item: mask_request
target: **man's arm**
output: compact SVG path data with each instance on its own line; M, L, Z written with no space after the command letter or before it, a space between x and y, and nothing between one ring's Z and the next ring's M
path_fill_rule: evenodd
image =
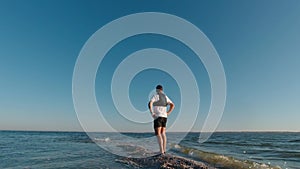
M167 113L168 116L174 109L175 107L175 104L171 102L170 104L169 102L170 107Z
M149 101L148 106L150 112L153 118L155 115L153 112L153 101L151 101L153 100Z

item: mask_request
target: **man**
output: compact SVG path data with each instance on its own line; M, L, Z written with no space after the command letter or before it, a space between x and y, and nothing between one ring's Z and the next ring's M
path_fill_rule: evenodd
M165 95L163 91L163 87L161 85L157 85L156 88L156 93L151 99L148 105L151 114L154 119L154 125L155 135L156 135L159 146L160 152L161 154L165 154L166 150L167 140L165 131L166 131L167 116L173 111L175 106L171 100ZM171 105L170 106L169 110L167 110L167 105Z

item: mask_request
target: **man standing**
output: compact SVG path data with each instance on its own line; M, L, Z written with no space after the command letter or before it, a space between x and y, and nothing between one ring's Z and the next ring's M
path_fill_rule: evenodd
M154 121L154 125L155 135L156 135L159 146L160 152L161 154L165 154L166 150L167 140L165 131L166 131L167 116L173 111L175 106L171 100L165 95L163 91L163 87L161 85L157 85L156 88L156 93L151 99L148 105L150 111L152 116L155 120ZM171 105L170 106L169 110L167 110L167 105Z

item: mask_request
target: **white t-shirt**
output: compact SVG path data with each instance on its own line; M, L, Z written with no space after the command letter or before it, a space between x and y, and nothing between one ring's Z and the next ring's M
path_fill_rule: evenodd
M165 106L153 106L153 113L154 113L156 117L167 117L167 107ZM157 101L159 101L159 96L160 95L157 94L153 95L150 101L153 103ZM169 96L165 95L166 97L167 104L174 103L167 97Z

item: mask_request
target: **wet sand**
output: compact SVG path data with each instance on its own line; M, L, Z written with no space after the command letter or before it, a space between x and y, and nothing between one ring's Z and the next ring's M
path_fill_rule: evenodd
M198 169L215 169L201 162L173 155L169 154L164 155L156 156L144 158L136 158L124 157L116 160L116 161L124 164L130 167L131 168L154 168L171 169L175 168L176 169L191 169L189 168Z

